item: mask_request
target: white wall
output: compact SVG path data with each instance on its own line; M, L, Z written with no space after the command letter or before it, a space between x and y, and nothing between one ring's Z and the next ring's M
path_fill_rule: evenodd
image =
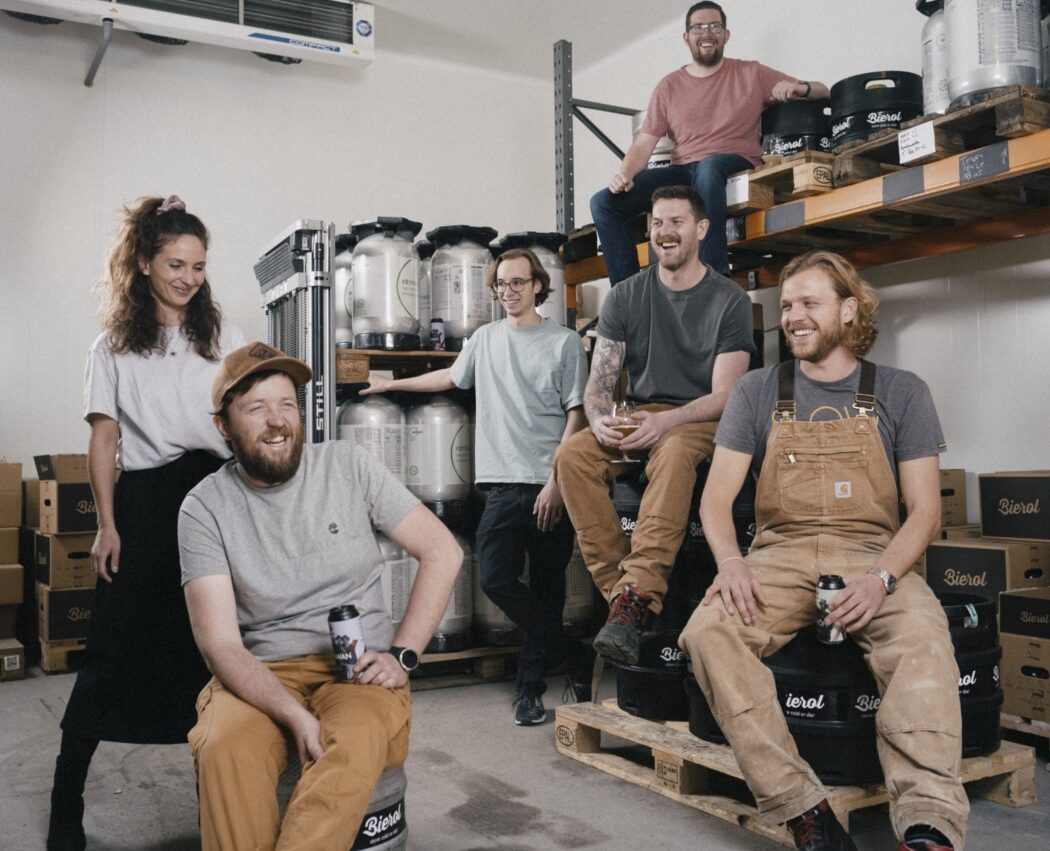
M351 219L399 214L423 222L425 230L452 223L489 225L501 231L554 230L552 98L550 83L381 53L370 67L348 68L306 63L292 67L276 66L245 52L200 45L166 48L118 31L92 89L82 84L101 29L71 24L43 28L0 15L0 388L0 457L23 462L23 475L33 475L32 454L86 451L87 428L81 419L83 366L87 348L100 330L93 290L122 205L142 195L178 193L210 228L209 277L227 316L251 338L265 336L260 296L251 268L268 241L298 217L324 218L344 229Z
M914 261L868 270L864 276L879 287L881 335L872 352L874 361L918 372L932 388L949 446L942 467L963 467L972 472L1050 467L1046 422L1050 421L1050 237L1037 237L942 257ZM726 55L756 59L803 79L818 79L829 85L849 75L877 70L921 71L919 37L925 18L915 12L913 0L778 0L725 0L731 37ZM643 108L653 87L662 75L688 61L689 55L680 38L683 22L675 20L654 35L574 78L575 97ZM609 181L617 161L584 129L576 125L577 225L585 223L590 195ZM630 119L608 116L598 122L626 147L630 140ZM766 328L777 326L776 290L752 294L764 305ZM977 480L972 473L968 478L970 520L977 521ZM591 284L582 300L592 311L607 284ZM776 332L767 335L767 363L776 360Z

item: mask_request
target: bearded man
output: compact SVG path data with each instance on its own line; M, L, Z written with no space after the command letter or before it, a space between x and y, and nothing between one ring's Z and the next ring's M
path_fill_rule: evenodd
M773 103L794 100L819 100L829 98L829 90L821 82L797 80L757 62L724 58L724 48L730 37L725 13L717 2L696 2L687 12L683 39L693 61L664 77L652 93L641 129L605 190L600 191L591 199L591 213L599 235L610 281L614 285L636 273L639 269L630 220L647 209L649 197L657 187L678 184L691 185L703 199L711 226L698 253L701 261L723 275L730 273L726 248L726 184L728 176L753 167L761 161L760 122L761 112ZM668 136L674 144L671 165L647 170L647 163L661 137Z
M408 678L447 605L463 556L447 529L368 452L357 450L348 440L305 446L296 390L312 378L309 366L263 343L255 341L226 356L212 390L215 426L234 451L234 459L191 491L182 505L178 530L183 582L194 637L213 676L197 700L198 722L189 734L199 787L203 849L346 848L352 845L381 772L401 764L407 756L411 712ZM395 636L381 590L383 563L373 526L391 538L420 563L406 612ZM356 661L353 683L338 681L327 621L331 608L353 605L359 614L366 650ZM287 760L289 738L297 749L302 773L280 822L274 788Z
M719 566L718 575L682 633L679 641L765 819L787 825L803 851L855 851L855 845L829 808L825 790L796 747L779 706L773 674L759 660L777 651L816 619L815 587L822 573L843 576L846 585L830 605L826 624L844 629L862 649L882 698L876 717L877 743L890 803L890 815L899 851L962 850L969 808L960 779L961 727L957 665L943 609L923 580L909 570L940 528L939 454L946 449L930 390L915 374L862 360L877 336L875 294L843 257L819 250L792 260L782 271L780 290L781 326L796 359L745 376L735 385L715 435L716 449L699 510L704 531ZM747 475L757 474L756 536L746 557L739 550L729 507ZM903 526L899 521L899 498L908 510Z

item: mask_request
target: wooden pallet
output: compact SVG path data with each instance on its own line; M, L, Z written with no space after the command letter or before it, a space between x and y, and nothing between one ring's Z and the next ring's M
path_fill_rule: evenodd
M64 673L77 670L81 659L81 655L86 648L86 639L71 639L73 640L50 641L40 641L40 667L47 674Z
M1006 713L1001 713L1001 724L1004 729L1044 739L1048 746L1048 752L1050 752L1050 722L1027 718ZM1045 770L1050 773L1050 758L1045 765Z
M509 678L517 671L515 663L520 653L520 646L482 647L447 653L427 653L422 656L420 667L410 678L413 691L495 682Z
M1006 139L1019 137L1050 127L1050 91L1032 86L1010 86L983 94L971 104L942 115L924 116L902 124L903 129L929 123L934 130L935 152L907 163L909 167L940 159ZM848 185L852 175L876 168L871 163L899 165L898 130L885 130L866 140L852 143L836 148L835 175L841 175L835 186ZM850 160L869 160L867 165L851 163Z
M765 209L786 201L807 197L829 191L833 188L831 166L834 160L834 154L817 151L804 151L785 157L780 157L779 161L731 176L729 182L740 181L741 190L747 197L726 207L728 214L734 216Z
M765 823L746 794L739 799L712 789L720 778L744 779L729 746L710 744L691 735L684 722L658 723L630 716L608 703L602 704L565 704L555 709L556 748L564 755L709 814L793 848L794 844L786 828ZM970 792L1014 808L1035 802L1034 750L1005 741L999 751L990 756L963 760L961 775ZM888 802L886 788L880 784L866 787L827 787L828 799L837 817L847 829L850 812ZM602 746L602 732L649 750L652 764L639 764Z

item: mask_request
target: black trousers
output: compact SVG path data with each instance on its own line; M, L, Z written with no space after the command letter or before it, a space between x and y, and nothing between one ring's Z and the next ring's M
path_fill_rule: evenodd
M537 527L533 506L542 486L534 484L501 484L492 486L476 533L476 544L481 586L485 594L508 616L524 635L517 677L518 688L540 696L545 690L544 674L564 662L568 673L589 673L590 651L580 642L564 633L565 571L573 549L574 531L566 513L554 529L542 533ZM521 581L528 553L528 585Z

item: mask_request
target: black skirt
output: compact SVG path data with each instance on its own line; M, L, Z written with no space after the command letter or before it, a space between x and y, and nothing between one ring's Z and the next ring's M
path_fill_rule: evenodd
M203 478L218 469L224 461L199 449L157 469L123 472L114 489L114 519L121 541L119 568L111 583L99 580L83 662L70 697L61 728L73 734L115 742L164 744L185 742L187 733L196 721L195 700L210 676L193 639L182 589L177 529L180 506L187 493Z

